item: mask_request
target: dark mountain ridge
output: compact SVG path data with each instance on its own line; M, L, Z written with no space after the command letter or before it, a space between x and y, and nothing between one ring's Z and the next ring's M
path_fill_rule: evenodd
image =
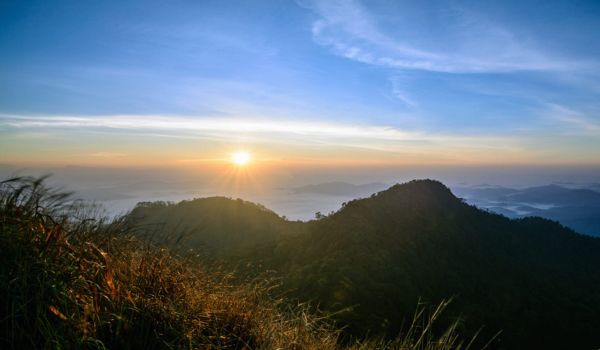
M139 227L139 231L158 242L173 245L180 241L186 244L178 247L193 248L206 256L219 257L240 251L263 244L274 242L282 236L296 233L301 227L299 223L289 222L270 210L261 205L239 199L233 199L225 197L211 197L182 201L178 203L160 202L142 202L137 205L126 218L130 223Z
M314 281L301 281L297 288L306 299L318 295L323 307L333 310L342 306L358 305L353 314L343 321L350 323L350 331L361 335L372 331L384 321L379 331L400 329L403 315L409 314L412 304L421 298L434 302L452 296L456 296L455 305L471 326L486 325L487 330L504 329L505 342L536 347L544 340L539 335L549 330L559 331L564 335L565 347L574 336L591 342L595 337L591 324L600 325L600 307L590 307L600 301L597 288L600 284L600 240L580 235L554 222L539 218L512 219L482 211L455 198L448 188L436 181L424 180L395 186L371 197L350 202L338 212L314 224L304 245L312 249L298 260L303 264L313 264L312 269L301 268L302 274L309 275L311 270L330 277L327 283L316 273ZM553 339L543 346L557 347L557 339ZM302 275L297 275L290 280L302 280ZM300 267L290 267L289 271L299 271ZM571 326L561 328L563 321Z
M260 245L245 244L237 259L277 271L282 280L281 288L294 298L311 301L325 310L336 311L352 306L352 311L339 313L335 318L347 327L348 334L358 336L369 334L397 334L419 300L436 303L445 298L455 297L449 317L462 316L465 330L474 332L483 325L481 339L488 339L499 330L504 330L497 344L497 348L594 348L600 345L600 265L600 239L581 235L555 222L539 218L512 219L481 210L462 201L440 182L429 180L416 180L403 184L395 185L368 198L350 201L335 213L321 219L305 223L289 223L273 214L276 225L271 227L268 221L259 221L254 228L245 224L233 227L252 232L284 230L260 236ZM196 244L205 237L235 234L216 225L209 228L215 232L196 231ZM208 212L195 211L194 217L211 216ZM287 225L292 228L293 234L285 234ZM232 221L238 220L236 214L228 217ZM156 214L152 211L147 211L148 218ZM164 220L175 219L167 215Z

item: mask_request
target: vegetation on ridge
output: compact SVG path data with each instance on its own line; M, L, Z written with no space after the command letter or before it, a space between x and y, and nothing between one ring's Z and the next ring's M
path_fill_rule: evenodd
M194 262L175 256L168 250L150 246L133 235L125 220L107 222L94 219L65 195L46 188L41 180L24 178L4 181L0 185L0 348L8 349L205 349L340 349L339 333L327 320L307 314L302 308L287 306L281 299L268 298L266 290L271 284L263 282L232 284L227 274L206 269ZM423 307L418 308L412 323L401 336L392 341L376 340L347 345L348 349L465 349L470 347L458 337L456 323L438 333L434 333L433 324L447 304L443 303L429 315Z
M458 327L463 334L473 334L483 325L479 346L501 329L502 334L494 346L502 349L529 348L561 349L568 348L597 348L600 344L600 288L600 239L581 235L554 222L539 218L510 219L470 206L454 196L450 190L438 181L417 180L395 186L366 198L348 202L336 213L307 223L287 222L298 234L286 234L285 230L271 235L272 241L233 252L226 246L217 247L224 259L235 266L247 266L254 271L272 270L282 279L279 291L302 302L309 302L328 312L335 312L334 318L349 338L362 338L375 335L394 337L406 322L416 303L421 299L434 305L451 296L454 300L439 321L440 326L447 326L460 316L466 321ZM223 231L212 232L207 222L216 219L207 211L186 209L176 222L191 229L185 232L197 243ZM141 224L155 217L156 211L139 207L134 213ZM239 214L222 212L218 218L228 225L234 225ZM240 205L238 209L244 216L261 214L251 205ZM171 212L183 212L181 203L169 205ZM189 241L181 241L181 246L194 247ZM268 226L256 226L255 231L268 230ZM195 201L190 201L185 208L192 207Z

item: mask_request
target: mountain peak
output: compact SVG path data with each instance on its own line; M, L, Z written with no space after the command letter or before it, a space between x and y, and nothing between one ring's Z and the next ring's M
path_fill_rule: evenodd
M406 190L431 191L448 194L452 195L450 189L441 182L437 180L429 179L416 179L408 182L396 184L388 190L395 190L399 189Z
M434 203L447 204L460 201L455 197L449 188L439 181L430 179L417 179L405 183L397 184L384 191L380 192L377 196L393 196L400 200L415 201L415 203L423 201Z
M462 201L453 195L449 188L437 180L425 179L420 179L394 185L386 190L373 194L369 198L359 199L349 202L339 211L345 215L372 216L396 216L400 213L410 213L451 210L463 204Z

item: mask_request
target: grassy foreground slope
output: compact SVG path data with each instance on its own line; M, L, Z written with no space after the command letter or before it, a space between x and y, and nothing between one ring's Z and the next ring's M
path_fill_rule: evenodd
M265 282L231 284L227 274L211 271L191 261L175 256L167 250L152 247L136 239L123 219L107 222L94 219L78 204L68 200L66 195L47 189L41 180L18 179L0 182L0 349L320 349L340 349L338 342L339 330L334 329L325 321L267 296ZM373 340L349 345L347 349L456 349L469 348L459 340L455 324L434 337L432 325L446 304L442 304L430 314L419 308L411 326L396 340L389 342Z

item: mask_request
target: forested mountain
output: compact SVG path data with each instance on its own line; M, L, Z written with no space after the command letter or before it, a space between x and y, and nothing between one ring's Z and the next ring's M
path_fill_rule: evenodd
M163 220L166 227L175 227L189 220L212 223L190 233L191 240L180 244L202 247L209 242L226 252L230 244L237 253L235 258L277 271L282 279L282 287L290 297L318 304L321 309L335 312L351 306L352 310L336 314L336 319L347 327L348 334L355 336L381 334L394 335L411 315L418 300L435 303L445 298L454 297L448 318L463 317L465 330L474 331L483 326L479 340L487 340L499 330L503 330L495 347L511 349L521 348L592 349L600 346L600 252L600 239L577 234L555 222L539 218L511 219L470 206L454 196L443 184L430 180L420 180L394 186L367 198L348 202L339 211L321 219L305 223L287 222L270 211L258 211L269 220L254 219L250 204L220 198L221 209L211 209L211 202L193 206L194 201L163 207L143 206L145 219L141 219L139 207L133 213L139 225ZM223 212L223 208L245 208L237 212L231 209Z
M154 241L185 249L191 248L198 253L210 257L224 257L266 244L271 244L276 241L282 236L296 234L305 227L299 222L289 222L264 206L239 199L232 199L224 197L211 197L178 202L177 204L166 202L142 202L137 205L128 216L127 220L133 225L137 227L139 232Z

